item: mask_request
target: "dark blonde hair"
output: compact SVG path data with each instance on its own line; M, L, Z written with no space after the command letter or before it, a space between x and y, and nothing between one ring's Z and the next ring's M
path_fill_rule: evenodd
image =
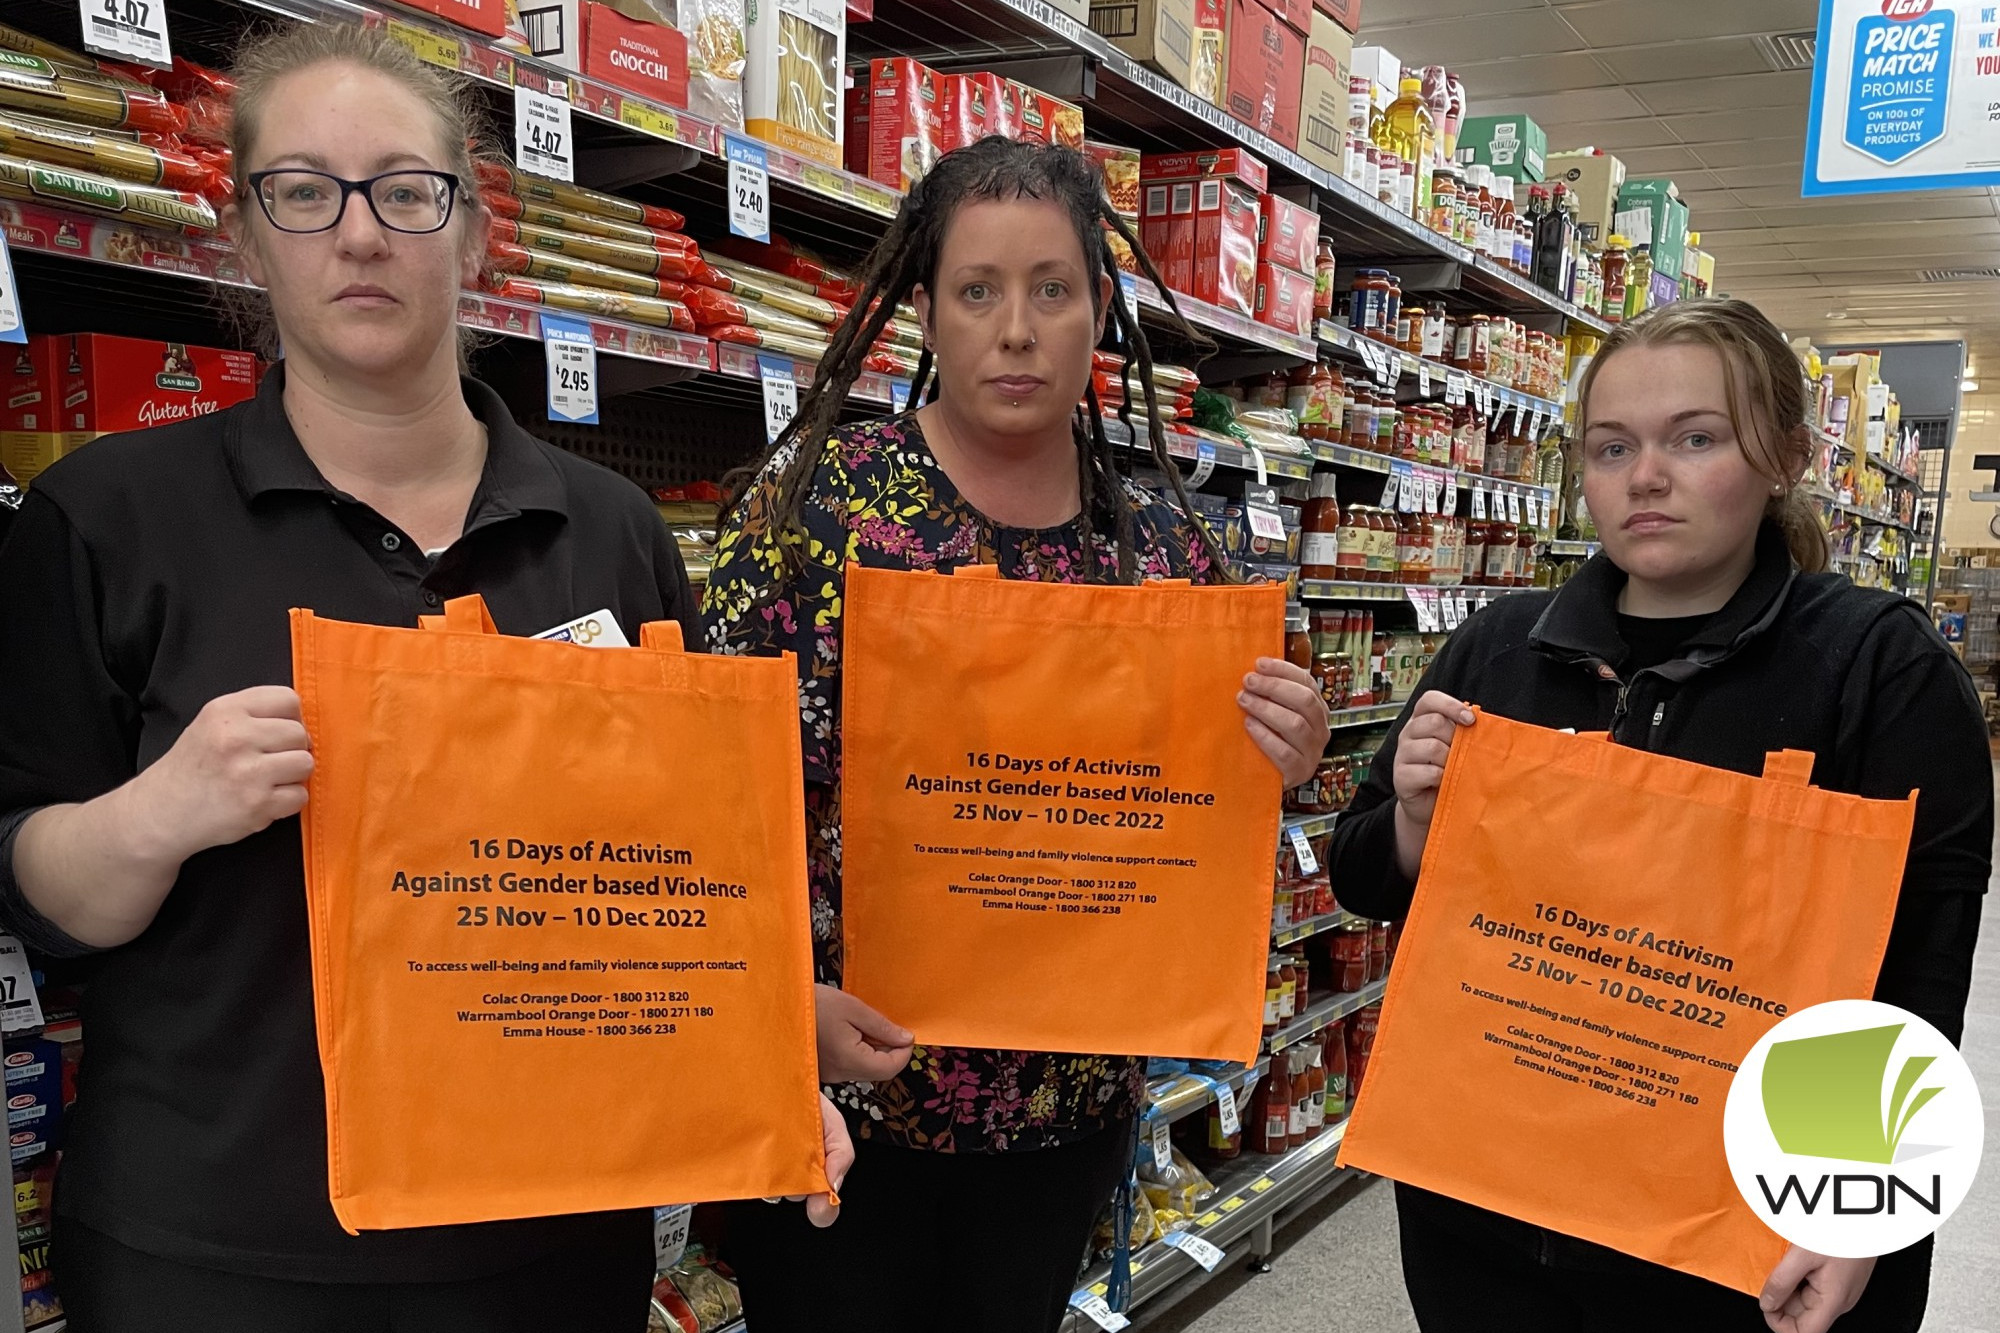
M1586 431L1590 420L1590 395L1596 377L1610 357L1626 348L1671 345L1694 345L1714 348L1722 364L1728 411L1740 445L1752 468L1783 491L1766 504L1766 516L1781 529L1794 562L1805 572L1823 572L1829 567L1830 551L1826 532L1811 496L1795 483L1812 451L1806 422L1807 388L1801 363L1781 332L1758 308L1742 300L1720 298L1676 302L1658 307L1613 329L1584 373L1579 389L1579 422ZM1738 404L1748 405L1752 420L1742 419Z
M383 76L408 90L431 113L443 158L441 167L459 178L458 214L477 209L476 168L480 161L498 160L489 149L483 108L468 80L426 64L386 30L347 22L295 23L252 35L236 52L230 72L238 87L232 102L228 140L238 175L238 208L246 207L249 197L242 180L250 168L251 153L265 120L267 102L279 82L293 74L322 65L351 65ZM261 292L238 292L230 310L249 342L269 357L276 354L278 338L269 303ZM476 337L471 329L459 329L461 369ZM245 236L231 238L241 247Z

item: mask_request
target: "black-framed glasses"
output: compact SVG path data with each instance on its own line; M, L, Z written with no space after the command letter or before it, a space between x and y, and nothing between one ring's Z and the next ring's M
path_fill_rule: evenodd
M357 181L307 169L283 168L250 173L246 182L273 226L284 232L308 234L330 230L340 222L351 194L361 193L378 222L387 229L408 234L428 234L440 230L449 222L461 182L453 173L423 169L398 170Z

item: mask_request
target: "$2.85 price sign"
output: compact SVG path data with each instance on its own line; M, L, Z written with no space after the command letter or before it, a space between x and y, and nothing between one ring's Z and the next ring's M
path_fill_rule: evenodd
M172 60L164 0L79 0L85 47L94 52L165 68L171 68Z

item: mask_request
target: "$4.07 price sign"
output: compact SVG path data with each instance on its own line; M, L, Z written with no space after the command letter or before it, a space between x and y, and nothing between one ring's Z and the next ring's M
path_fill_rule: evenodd
M545 314L540 315L541 331L545 346L547 373L547 406L549 419L584 424L597 424L599 420L596 351L588 325L584 321Z
M762 146L733 134L724 134L728 168L728 220L731 234L760 242L768 242L770 233L770 186L767 154Z
M574 146L570 103L565 99L522 85L515 89L515 159L522 170L551 179L564 182L574 182Z
M84 46L93 52L164 68L172 68L172 56L165 12L165 0L79 0Z

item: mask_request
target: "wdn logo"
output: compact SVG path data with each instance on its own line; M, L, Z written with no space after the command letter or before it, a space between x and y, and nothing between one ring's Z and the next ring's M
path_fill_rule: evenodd
M1736 1075L1725 1111L1725 1144L1732 1173L1750 1208L1791 1243L1828 1255L1860 1257L1890 1253L1941 1227L1971 1186L1983 1144L1983 1117L1974 1079L1954 1047L1928 1023L1899 1009L1869 1001L1839 1001L1810 1008L1785 1020L1761 1038Z

